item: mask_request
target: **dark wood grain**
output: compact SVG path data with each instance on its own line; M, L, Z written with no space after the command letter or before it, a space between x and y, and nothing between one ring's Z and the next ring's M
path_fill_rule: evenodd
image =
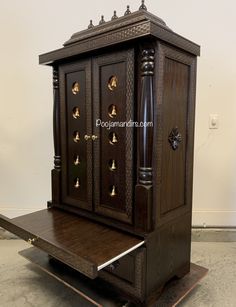
M153 119L154 97L153 86L154 64L154 59L155 49L145 49L142 51L141 80L141 95L140 100L139 115L138 119L140 124L144 126L139 128L139 165L138 180L139 184L148 185L152 185L152 163L153 141L153 127L154 123Z
M150 232L152 230L153 224L152 211L153 213L153 189L151 185L146 186L141 184L136 184L135 189L135 209L136 207L135 214L135 227L136 231L142 231L146 233Z
M81 35L77 35L68 43L72 43L63 48L47 53L40 55L39 60L40 64L51 64L56 61L62 60L93 50L95 50L109 46L113 46L117 44L135 40L135 39L144 37L148 38L151 36L156 39L158 39L187 51L195 55L200 55L200 47L196 44L172 31L161 22L159 18L143 10L136 12L123 17L123 23L120 18L112 21L108 23L81 33Z
M186 156L187 134L186 126L187 126L188 99L189 87L189 66L176 61L172 59L165 58L163 89L163 116L162 120L163 124L162 168L161 208L161 214L165 214L170 211L181 206L185 205L185 190ZM168 138L174 128L177 128L180 132L182 136L182 141L178 148L174 151L169 143Z
M110 307L124 305L128 307L141 306L157 307L161 306L170 307L177 306L196 286L205 276L209 270L201 266L191 263L191 268L189 273L184 278L171 280L164 288L162 293L157 301L143 303L130 299L118 292L114 286L113 287L99 279L96 279L92 281L82 275L59 262L49 262L47 254L34 247L21 251L19 254L62 283L74 291L85 300L85 306L99 306Z
M148 277L146 281L147 293L148 296L159 296L158 292L168 280L182 273L183 275L188 273L190 268L190 258L191 236L191 214L186 214L186 215L178 217L162 225L146 239L147 251L147 275Z
M158 306L172 307L176 306L189 294L206 275L208 273L208 269L204 267L191 263L190 268L190 272L187 274L181 279L174 279L172 280L164 287L163 292L159 298L157 302L156 302L151 306L149 307L160 307Z
M156 69L157 74L156 83L156 92L155 119L154 121L157 125L154 134L154 138L158 141L154 143L153 172L154 189L153 191L154 203L157 203L159 209L155 211L155 224L159 226L191 211L192 205L193 150L194 138L195 97L196 69L196 58L188 54L171 47L158 43L158 57ZM182 140L178 149L174 151L171 147L168 140L169 132L178 125L182 135Z
M123 297L112 287L101 279L92 280L81 274L77 271L72 269L61 262L57 261L53 259L49 261L48 255L44 252L35 247L32 247L19 252L20 255L54 278L77 293L80 297L80 303L87 307L93 306L102 307L117 307L117 304L121 304L128 301Z
M131 25L142 21L151 20L153 23L161 25L164 27L168 28L165 23L161 18L156 16L149 12L140 11L136 11L131 14L128 15L130 16L120 16L118 20L117 20L113 18L112 21L102 25L98 25L91 31L86 30L77 32L73 34L69 40L63 44L65 46L73 44L88 38L95 37L98 35L105 33L109 30L116 30L122 27Z
M78 257L77 265L72 265L79 271L92 278L96 277L97 273L97 267L103 264L141 242L141 240L137 238L90 221L84 218L73 215L54 208L43 210L7 221L4 217L0 217L0 225L10 231L26 240L30 238L36 238L34 245L40 247L41 242L46 242L47 244L43 249L56 258L70 265Z
M28 230L27 226L16 223L9 219L4 216L0 215L0 226L12 233L16 234L18 236L31 244L33 244L47 253L53 255L57 259L65 263L71 267L81 272L87 276L94 279L97 275L97 269L95 265L85 259L80 257L79 255L73 254L68 251L57 246L49 242L45 237L40 237L43 231L40 227L35 230L32 226L33 230L32 231Z
M91 63L88 59L83 61L77 61L72 63L59 66L60 82L60 107L61 111L60 115L61 129L62 172L62 184L61 188L62 192L62 203L92 211L92 142L90 138L87 142L84 138L85 135L92 135L91 95ZM77 81L80 83L80 92L75 96L72 92L72 84ZM73 119L72 112L75 107L79 107L81 116L77 119ZM80 141L76 144L73 139L73 134L76 130L80 133ZM74 165L74 156L79 154L80 160L80 165ZM74 186L77 176L80 180L80 186L77 190Z
M146 272L146 268L145 264L146 260L146 248L140 247L133 252L127 255L120 259L120 265L118 265L116 269L112 270L102 270L99 272L99 276L106 281L113 285L122 292L134 299L138 299L144 302L146 290L145 286Z
M54 67L53 70L53 128L54 150L54 168L51 173L52 183L52 202L53 204L57 204L61 202L61 188L60 190L61 184L61 155L60 134L60 111L59 90L59 80L58 67Z
M53 70L53 128L54 148L54 154L55 152L54 161L54 168L59 171L60 171L61 167L61 155L60 136L60 114L59 95L59 78L58 67L54 67Z
M100 24L75 34L65 43L63 48L40 56L40 63L53 65L54 111L53 121L55 158L52 173L52 201L47 202L49 209L10 220L1 215L0 225L38 247L55 258L91 278L99 277L115 287L116 291L130 296L137 306L148 306L157 299L166 283L176 277L184 277L190 269L191 222L195 103L196 57L200 52L200 47L170 30L162 20L146 11L143 3L140 11L128 14L120 18L113 17L108 23L102 16ZM96 119L124 122L130 120L154 123L152 127L136 128L127 127L106 129L96 126ZM119 265L115 262L98 275L98 266L100 270L117 256L144 241L145 245L121 259ZM72 113L75 107L79 108L80 114L79 118L74 118ZM79 83L77 94L71 90L75 82ZM74 141L74 132L79 132L80 140ZM109 113L112 106L116 108L115 115ZM80 162L75 164L74 159L78 154ZM114 145L109 142L112 138L117 141ZM115 161L111 170L109 161ZM110 78L117 81L109 85Z
M104 122L128 122L133 119L134 73L134 51L130 49L93 58L93 71L94 97L93 108L94 112L93 127L94 134L99 138L93 143L94 169L94 185L95 191L94 195L95 207L96 212L113 218L114 219L129 223L133 223L133 165L133 127L116 127L108 129L100 126L96 126L96 120L100 119ZM108 85L108 79L113 76L117 77L118 82L117 87L114 91L109 90ZM117 109L117 116L113 118L109 118L108 109L113 103ZM109 161L115 159L117 168L114 172L109 170ZM113 145L109 143L109 136L115 133L117 138L117 143ZM110 196L110 188L113 184L116 187L117 195L113 197Z
M153 193L152 186L152 177L153 169L152 164L153 146L154 118L154 86L153 88L154 71L155 49L151 48L150 42L146 47L141 46L138 58L139 62L138 77L138 86L137 90L138 96L138 107L137 105L138 114L137 118L139 123L151 124L151 126L143 127L139 127L137 131L137 183L135 187L135 226L137 230L139 229L146 232L150 232L152 228L153 202L152 197Z

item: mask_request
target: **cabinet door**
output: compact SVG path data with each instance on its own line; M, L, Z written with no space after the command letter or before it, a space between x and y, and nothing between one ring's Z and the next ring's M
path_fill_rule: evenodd
M72 64L59 66L60 93L61 121L61 139L62 161L62 202L80 208L92 210L92 146L91 139L86 139L86 135L91 137L92 128L91 130L91 60L86 61L79 61Z
M114 123L115 122L128 122L133 119L134 72L134 54L133 50L126 50L126 51L111 53L108 55L100 56L93 59L93 132L96 138L93 142L94 174L94 195L95 211L100 214L128 223L132 223L133 173L133 128L129 127L112 127L109 129L100 125L98 121Z

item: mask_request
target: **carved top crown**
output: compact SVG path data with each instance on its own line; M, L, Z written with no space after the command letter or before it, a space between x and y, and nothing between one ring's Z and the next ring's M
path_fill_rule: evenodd
M70 39L64 43L64 47L41 55L39 57L39 63L42 64L53 65L58 62L93 50L97 50L105 47L114 45L119 43L123 43L141 38L148 37L156 38L182 49L194 55L200 55L200 46L179 35L171 30L165 23L163 20L147 11L147 8L143 0L142 0L139 9L133 13L129 5L124 11L123 16L119 17L115 11L109 19L102 15L97 25L96 26L91 19L86 30L83 30L72 35Z
M105 19L102 14L101 19L98 24L99 25L94 26L91 19L87 29L74 33L69 40L64 43L64 46L68 46L76 43L82 40L96 36L100 34L103 34L112 30L120 29L120 28L138 23L144 21L151 21L156 24L160 25L170 30L162 19L154 15L147 11L147 7L144 3L144 0L142 0L141 6L140 6L138 11L131 12L129 4L123 16L118 17L115 10L114 14L109 21L105 21Z

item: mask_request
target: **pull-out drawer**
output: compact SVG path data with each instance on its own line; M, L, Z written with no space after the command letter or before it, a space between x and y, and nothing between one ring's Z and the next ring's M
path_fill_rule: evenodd
M54 208L50 208L16 218L10 219L0 215L0 226L13 233L49 254L55 258L77 270L83 274L93 279L97 277L100 270L131 252L144 244L144 241L136 237L94 222L89 220Z
M145 288L145 284L146 264L145 266L146 258L146 248L141 247L126 255L108 266L103 270L99 272L99 276L103 279L114 285L118 288L127 293L142 300L144 296Z

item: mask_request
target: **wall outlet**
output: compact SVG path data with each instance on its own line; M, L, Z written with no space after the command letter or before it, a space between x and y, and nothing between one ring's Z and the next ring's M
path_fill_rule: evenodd
M219 127L219 115L217 114L210 114L209 117L209 129L218 129Z

